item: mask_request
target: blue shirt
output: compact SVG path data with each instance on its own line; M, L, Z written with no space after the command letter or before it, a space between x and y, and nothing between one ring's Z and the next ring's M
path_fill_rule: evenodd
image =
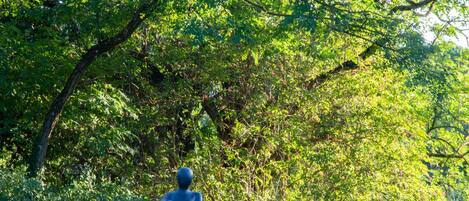
M170 192L165 194L165 196L160 200L163 201L202 201L202 196L200 192L193 192L189 190L178 189L177 191Z

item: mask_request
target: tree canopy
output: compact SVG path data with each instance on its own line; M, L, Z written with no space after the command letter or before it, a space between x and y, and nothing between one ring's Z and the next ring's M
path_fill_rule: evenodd
M128 0L2 0L0 6L0 200L143 200L159 198L174 187L176 169L186 165L194 170L195 178L193 187L209 200L469 200L469 47L449 41L450 37L469 38L469 0Z

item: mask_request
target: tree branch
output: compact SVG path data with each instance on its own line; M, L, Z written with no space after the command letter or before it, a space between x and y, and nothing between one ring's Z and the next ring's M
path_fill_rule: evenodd
M428 153L428 156L432 157L447 158L463 158L467 155L469 154L469 150L464 153L461 154L457 153L459 154L454 154L438 153Z
M424 17L428 16L433 9L434 5L436 1L432 1L428 9L425 13L421 14L423 13L418 13L414 11L414 13L418 16Z
M352 60L348 60L337 66L331 70L320 74L320 75L313 79L307 82L306 85L307 89L311 89L316 87L320 85L329 79L333 75L343 71L354 69L358 68L358 64ZM365 49L359 56L360 60L365 60L375 53L378 47L384 47L386 42L383 38L375 40L377 41L372 42L372 45ZM431 3L432 3L432 7L435 0L424 0L417 3L413 3L410 5L405 5L397 6L392 9L391 10L388 15L390 15L398 11L407 11L419 8ZM345 33L349 35L351 33Z
M320 75L309 81L308 81L306 85L307 89L311 89L316 87L320 85L329 79L333 75L343 71L350 70L358 68L358 64L354 61L350 60L348 60L328 71L320 74ZM365 60L373 54L377 50L379 46L375 44L373 44L363 51L359 56L360 60Z
M409 5L400 5L395 7L391 9L390 13L394 13L398 11L408 11L420 8L429 4L437 0L424 0L416 3L412 3Z
M451 147L452 151L455 152L459 152L457 150L452 144L445 140L441 138L437 137L435 138L433 139L435 139L445 143L446 144Z
M293 16L289 14L279 13L274 12L270 11L262 5L256 3L249 0L243 0L247 3L254 7L258 10L262 12L266 13L270 15L285 17L291 16Z

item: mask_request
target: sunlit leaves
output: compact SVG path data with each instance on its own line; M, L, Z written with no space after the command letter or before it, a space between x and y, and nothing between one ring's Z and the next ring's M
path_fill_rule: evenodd
M195 172L194 189L202 192L208 200L442 200L445 196L456 199L467 196L467 162L462 158L432 158L429 153L452 154L455 146L461 154L468 150L467 146L457 147L468 141L467 77L468 51L448 43L426 41L416 29L421 22L413 12L388 12L394 7L411 1L279 1L257 0L170 1L164 8L149 15L144 24L124 43L94 61L78 84L51 138L43 181L24 180L21 174L13 173L0 176L0 184L17 185L0 192L0 196L20 198L31 193L39 199L44 199L56 192L65 199L95 197L106 199L130 196L131 192L154 198L173 188L175 169L180 166L190 166ZM62 87L73 66L86 49L116 33L128 19L140 1L93 0L75 1L64 0L53 6L44 1L31 1L3 6L0 16L0 92L0 167L12 167L18 173L27 160L31 142L51 101ZM317 87L307 88L307 82L345 62L352 61L358 65L354 70L334 72ZM434 5L434 12L443 16L459 9L461 16L467 15L467 8L456 7L458 1L442 1ZM374 43L377 51L365 59L359 55ZM454 34L454 28L436 27L444 35ZM430 129L434 118L438 128ZM42 194L37 190L52 189Z

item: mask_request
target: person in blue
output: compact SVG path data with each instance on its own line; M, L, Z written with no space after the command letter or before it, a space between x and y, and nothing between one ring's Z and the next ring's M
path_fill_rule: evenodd
M164 197L160 200L163 201L202 201L202 196L200 192L192 192L189 188L189 187L192 182L193 177L193 173L191 169L186 167L183 167L178 170L177 176L177 180L179 187L180 188L175 191L166 193Z

